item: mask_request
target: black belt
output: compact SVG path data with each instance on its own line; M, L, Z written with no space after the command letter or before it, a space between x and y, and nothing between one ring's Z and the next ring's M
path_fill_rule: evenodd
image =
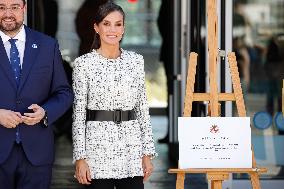
M123 121L135 120L136 118L136 116L134 110L126 110L128 111L116 110L111 111L103 110L91 110L87 109L86 116L86 121L112 121L116 123L116 124L120 124Z

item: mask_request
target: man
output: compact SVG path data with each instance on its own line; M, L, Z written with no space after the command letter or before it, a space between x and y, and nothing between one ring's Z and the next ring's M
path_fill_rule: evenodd
M25 0L0 0L0 34L1 38L0 49L0 84L1 88L0 97L0 189L48 189L51 181L52 164L54 160L54 145L52 123L64 113L71 106L73 99L73 93L67 81L61 61L61 57L57 42L53 39L45 35L35 31L23 25L24 15L26 8Z

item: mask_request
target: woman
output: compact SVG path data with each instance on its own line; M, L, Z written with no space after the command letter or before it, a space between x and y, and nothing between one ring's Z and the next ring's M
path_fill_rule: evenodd
M74 145L73 156L76 167L75 176L80 184L84 184L91 188L98 189L113 189L114 185L118 189L144 189L143 183L151 174L153 170L151 159L156 156L152 133L152 129L150 123L149 111L146 99L144 80L145 75L144 70L144 61L142 56L136 53L124 50L120 48L120 44L124 31L124 21L125 15L121 7L113 3L109 2L100 6L96 14L94 27L96 34L91 52L76 59L74 63L73 84L75 96L74 106L73 139Z

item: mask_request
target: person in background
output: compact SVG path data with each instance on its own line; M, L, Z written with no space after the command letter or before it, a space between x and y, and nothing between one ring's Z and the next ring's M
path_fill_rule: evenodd
M166 114L169 119L169 116L170 96L173 95L173 81L174 77L173 70L173 55L172 51L173 45L173 30L172 32L173 24L173 16L170 14L172 13L171 8L173 5L173 1L171 0L162 0L157 21L158 28L161 35L162 41L161 47L160 50L160 61L163 62L166 76L167 84L167 92L168 104L166 108ZM167 128L167 133L165 137L158 140L159 143L169 143L169 122Z
M0 34L1 38L0 51L0 85L2 89L0 96L0 188L11 189L21 188L22 189L48 189L50 185L52 172L52 164L54 160L54 150L53 123L58 118L72 105L73 99L73 93L65 75L57 42L52 38L31 29L23 24L26 10L26 4L25 0L0 0Z
M244 6L242 3L235 0L234 2L233 23L233 50L236 54L236 58L237 60L241 83L244 96L246 102L246 95L249 91L250 79L250 70L251 60L249 52L249 47L253 46L251 37L250 36L251 25L244 13Z
M76 29L78 35L80 39L79 56L80 56L89 52L92 44L93 39L95 34L93 29L94 17L97 10L100 5L105 3L109 0L85 0L81 7L79 9L77 13L75 21Z
M143 179L145 182L154 170L151 161L156 155L145 89L145 83L144 60L142 56L134 52L128 51L120 48L120 42L123 36L125 28L125 14L121 7L111 2L109 2L100 6L96 13L93 27L95 31L95 35L91 52L79 57L74 61L73 78L73 88L75 93L73 123L73 158L76 168L74 175L78 182L87 186L87 188L100 189L144 189Z
M52 37L54 38L56 37L56 33L58 28L58 5L56 0L43 0L42 3L43 7L44 19L43 17L44 28L43 32L47 35Z
M267 90L266 105L266 109L271 116L273 117L276 112L281 112L282 98L282 81L284 77L284 54L283 56L284 50L284 39L283 35L278 35L280 36L272 36L268 43L267 53L266 56L266 61L264 66L266 73L266 74L268 81ZM279 134L283 135L284 133L283 131L279 130Z

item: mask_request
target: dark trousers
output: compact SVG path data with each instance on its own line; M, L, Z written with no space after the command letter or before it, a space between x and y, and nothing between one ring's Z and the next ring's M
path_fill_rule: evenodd
M52 170L52 165L36 166L32 165L28 160L21 144L15 144L7 160L2 164L0 164L0 189L49 189L51 180Z
M86 188L93 189L114 189L115 186L116 188L117 189L144 189L143 177L139 177L141 176L137 177L130 178L116 179L93 179L91 185L86 186Z

